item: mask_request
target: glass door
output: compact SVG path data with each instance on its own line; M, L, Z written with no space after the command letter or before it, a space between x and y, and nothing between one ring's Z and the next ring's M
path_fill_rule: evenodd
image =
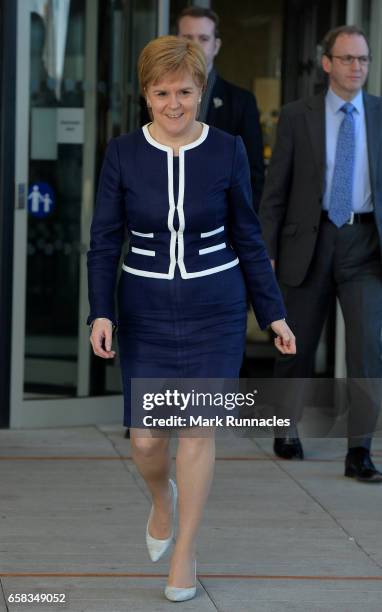
M124 62L131 66L132 57L123 56L127 49L136 50L146 35L147 40L155 35L155 28L159 20L157 2L137 2L96 0L18 0L15 232L11 375L11 427L36 427L114 422L122 422L122 399L118 365L92 357L85 323L88 310L86 272L86 258L98 170L106 142L112 136L132 128L136 111L133 107L132 70L124 71ZM112 53L108 56L100 44L106 27L111 29ZM100 80L100 65L110 64L111 84ZM106 8L110 18L104 22L100 20ZM102 106L104 96L111 100Z
M99 0L99 45L97 79L97 126L96 161L97 175L100 168L106 147L111 138L133 130L140 126L141 103L136 66L140 51L148 41L155 37L160 25L160 15L162 23L168 22L168 3L155 0ZM121 385L118 358L112 361L91 357L91 373L90 389L93 394L121 392Z
M82 186L83 178L85 121L85 0L60 0L60 3L38 2L30 13L30 37L29 118L29 143L28 180L26 186L26 217L27 231L24 388L24 398L73 397L77 395L79 354L83 348L78 346L80 283Z

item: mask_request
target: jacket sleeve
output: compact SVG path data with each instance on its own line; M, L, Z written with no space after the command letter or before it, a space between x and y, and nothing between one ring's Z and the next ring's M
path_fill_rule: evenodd
M116 140L111 140L107 148L101 171L94 215L91 226L90 249L87 254L88 276L88 292L90 307L90 313L86 324L90 324L95 318L104 317L109 319L116 325L115 310L115 293L118 263L120 259L125 230L125 216L118 150Z
M264 185L264 170L263 147L263 142L258 109L255 97L249 91L246 99L246 103L243 107L241 117L239 134L242 138L247 152L250 170L253 198L253 204L256 212L258 212L262 193Z
M272 322L286 317L285 307L280 292L261 233L258 217L252 206L250 176L247 155L241 137L235 137L235 148L229 193L230 219L230 232L232 244L238 256L242 268L248 291L256 317L261 329L265 329Z
M277 131L276 142L267 175L259 212L260 220L265 240L271 259L277 260L278 244L281 226L283 225L286 210L289 191L291 171L293 160L293 142L291 126L286 112L282 109L279 119Z

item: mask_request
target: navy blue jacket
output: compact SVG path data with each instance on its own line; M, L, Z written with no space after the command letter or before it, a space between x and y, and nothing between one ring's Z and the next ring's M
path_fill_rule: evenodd
M179 188L178 201L174 202L173 183L173 150L152 139L147 126L110 141L101 172L96 208L91 229L91 241L88 259L90 313L88 323L97 317L107 317L115 322L114 297L117 273L126 227L129 235L129 249L122 265L124 272L151 278L172 279L177 265L183 280L217 274L240 263L257 319L262 329L285 316L284 306L261 235L258 219L253 209L248 160L242 140L204 124L201 136L191 144L181 147L179 151Z
M263 140L256 98L252 93L225 80L217 74L212 91L206 118L206 123L233 135L242 137L248 157L250 170L254 208L258 213L264 182ZM145 124L151 120L147 108L145 100L141 97L141 125Z

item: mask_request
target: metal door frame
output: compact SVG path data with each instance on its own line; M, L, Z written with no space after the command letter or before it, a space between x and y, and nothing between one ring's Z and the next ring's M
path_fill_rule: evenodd
M10 360L12 304L11 300L12 278L12 269L10 265L13 253L13 232L14 212L13 208L14 180L14 157L15 145L14 140L15 118L15 90L16 60L14 51L16 44L16 6L12 0L3 0L0 6L1 53L1 65L0 84L1 92L0 147L1 154L0 171L0 274L0 320L2 324L0 343L0 427L8 427L9 423L10 393Z

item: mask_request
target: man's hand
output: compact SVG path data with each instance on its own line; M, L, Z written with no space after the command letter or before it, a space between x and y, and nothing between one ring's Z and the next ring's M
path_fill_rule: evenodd
M94 354L100 357L107 359L114 358L116 354L115 351L111 351L112 341L112 322L108 319L101 318L99 319L95 319L90 338Z
M275 259L271 259L270 261L273 271L275 271L276 264Z
M271 327L277 337L275 338L274 343L276 347L281 353L286 354L296 354L296 341L295 337L285 320L278 320L271 323Z

